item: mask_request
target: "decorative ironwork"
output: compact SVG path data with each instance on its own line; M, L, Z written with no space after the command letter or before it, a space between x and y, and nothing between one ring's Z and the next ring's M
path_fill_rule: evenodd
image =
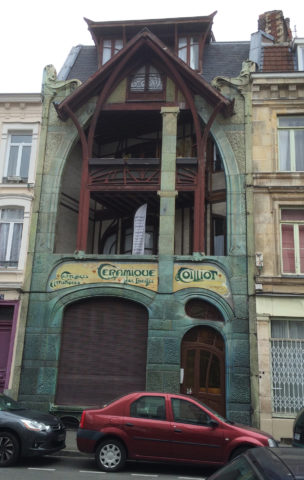
M276 339L271 341L272 369L272 390L273 412L278 413L293 414L303 407L304 389L304 340L284 339Z
M151 166L147 167L138 167L126 165L122 167L106 167L100 168L90 175L90 185L95 186L99 185L105 186L138 185L150 185L159 188L160 182L160 167L155 167Z
M197 183L197 170L196 166L178 166L176 172L176 186L190 186L190 185L194 187Z

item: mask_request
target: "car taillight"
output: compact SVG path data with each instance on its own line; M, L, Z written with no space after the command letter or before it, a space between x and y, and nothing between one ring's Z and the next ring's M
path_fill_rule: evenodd
M83 411L81 417L79 425L79 428L83 428L85 419L85 411Z

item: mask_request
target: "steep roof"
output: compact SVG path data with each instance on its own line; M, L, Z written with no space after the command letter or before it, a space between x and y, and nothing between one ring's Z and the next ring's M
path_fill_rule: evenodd
M119 66L120 62L127 63L144 49L146 57L148 52L160 58L165 68L173 67L187 82L187 86L191 88L193 92L204 96L210 104L214 106L220 102L222 103L221 111L226 115L232 113L232 102L222 95L203 78L198 73L194 71L173 53L152 33L148 29L144 29L128 42L126 46L115 55L107 63L102 66L68 97L60 104L56 106L58 114L62 119L66 119L68 115L66 111L67 107L74 111L76 110L87 101L89 97L97 95L113 70ZM84 74L87 69L88 65L84 66L84 59L89 60L90 68L94 70L94 57L93 52L89 50L90 56L90 60L84 49L77 57L79 57L79 63L75 62L68 75L67 78L72 78L70 73L76 74L76 78Z

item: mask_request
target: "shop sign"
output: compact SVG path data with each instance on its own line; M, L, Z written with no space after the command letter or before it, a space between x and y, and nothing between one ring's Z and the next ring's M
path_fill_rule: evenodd
M52 273L48 282L48 291L53 291L65 288L78 286L87 284L104 283L111 283L129 285L145 288L150 290L157 291L158 285L158 265L150 263L142 263L130 264L124 263L76 262L65 262L56 268Z
M174 269L173 290L176 291L189 288L201 288L211 290L224 297L230 297L230 291L226 274L220 269L214 265L210 264L202 264L198 265L190 264L175 264Z

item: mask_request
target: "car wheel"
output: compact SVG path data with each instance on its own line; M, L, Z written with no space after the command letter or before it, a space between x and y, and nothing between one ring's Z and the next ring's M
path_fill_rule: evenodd
M12 465L16 463L19 457L19 452L20 450L18 441L16 437L12 433L3 431L0 434L0 467L7 467Z
M113 472L122 469L126 461L126 452L125 448L121 442L117 440L110 440L105 441L100 444L96 451L95 457L98 467L102 470L108 472Z
M237 457L243 453L250 448L252 448L252 446L248 445L243 445L245 446L241 446L232 451L232 452L230 456L230 460L231 460Z

